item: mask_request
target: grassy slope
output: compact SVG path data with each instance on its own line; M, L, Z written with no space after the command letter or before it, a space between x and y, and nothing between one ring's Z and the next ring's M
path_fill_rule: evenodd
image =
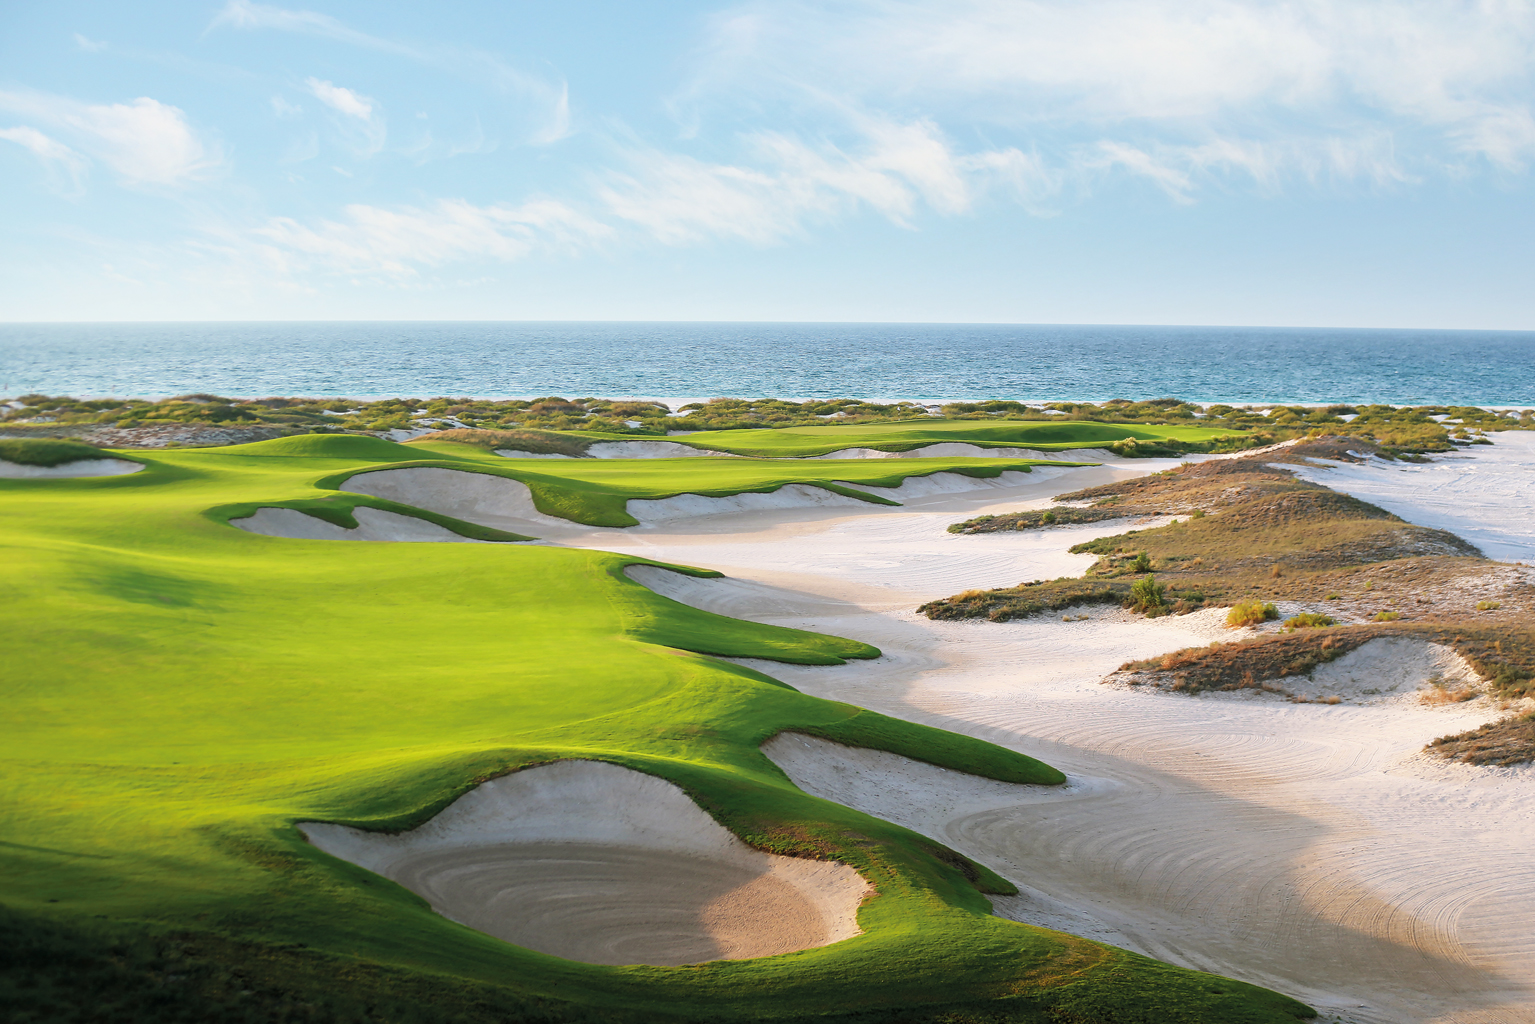
M1169 440L1199 445L1235 434L1233 430L1171 425L1150 426L1085 422L1057 422L946 420L926 419L885 424L877 423L783 428L779 429L706 431L671 439L699 448L759 457L807 457L828 454L844 447L867 447L887 451L907 451L930 444L961 441L984 447L1020 447L1049 451L1104 445L1127 438L1151 441Z
M239 533L203 513L212 506L316 499L315 481L399 453L372 438L308 437L266 448L157 452L130 478L0 482L4 636L11 637L2 687L9 721L0 804L0 873L4 903L62 926L187 929L213 946L232 938L303 961L283 976L383 969L396 996L433 978L466 979L491 1012L542 999L645 1016L804 1018L833 1010L991 1003L1014 1020L1037 1020L1047 1004L1089 1020L1284 1021L1305 1009L1277 995L995 918L967 875L995 890L1007 883L903 829L798 792L756 747L783 728L903 750L947 766L1020 781L1057 782L1059 774L1018 754L803 695L754 672L676 647L808 663L876 654L856 642L722 618L663 599L622 576L629 557L559 548L295 541ZM860 914L867 934L834 946L771 959L674 969L600 967L563 961L502 943L433 915L412 893L309 848L291 825L313 818L395 830L424 820L484 777L572 755L613 761L674 780L741 836L768 849L835 856L862 869L881 891Z

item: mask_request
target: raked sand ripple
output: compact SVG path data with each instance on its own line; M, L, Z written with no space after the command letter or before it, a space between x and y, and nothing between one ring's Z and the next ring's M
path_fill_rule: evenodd
M773 855L751 848L713 820L678 787L661 779L608 763L572 760L527 769L481 784L417 829L394 836L312 821L299 826L318 848L389 878L422 896L442 915L509 942L568 959L601 964L671 965L769 956L829 944L858 934L857 909L872 889L856 871L843 864Z

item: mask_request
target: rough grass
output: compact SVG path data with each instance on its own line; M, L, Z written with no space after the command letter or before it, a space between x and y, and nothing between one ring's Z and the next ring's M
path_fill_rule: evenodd
M1461 599L1445 610L1425 594L1436 589L1473 601L1490 597L1465 581L1488 580L1489 565L1472 546L1446 532L1414 526L1374 506L1267 466L1268 454L1187 465L1171 471L1058 496L1057 501L1095 501L1089 509L1053 509L1061 517L1080 511L1114 518L1174 513L1190 515L1186 520L1081 543L1070 550L1100 556L1083 578L966 594L924 605L921 611L935 618L989 617L997 621L1055 610L1077 601L1125 600L1124 589L1113 584L1154 570L1167 588L1168 603L1174 612L1247 602L1339 600L1339 610L1399 611L1410 602L1415 617L1460 609ZM949 529L966 533L1030 527L1042 512L970 520ZM1500 595L1530 590L1512 577L1504 584L1486 583ZM1311 448L1298 446L1286 451L1302 458Z
M1428 750L1446 759L1460 761L1476 765L1509 766L1535 761L1535 714L1523 714L1506 718L1457 735L1441 737L1430 742Z

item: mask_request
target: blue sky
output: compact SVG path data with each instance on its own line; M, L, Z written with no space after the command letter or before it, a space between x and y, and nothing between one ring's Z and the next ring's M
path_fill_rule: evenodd
M1369 3L1364 0L976 0L860 2L315 3L284 6L236 0L139 4L9 0L0 14L0 302L3 320L266 319L560 319L898 321L1535 328L1535 6L1522 1Z

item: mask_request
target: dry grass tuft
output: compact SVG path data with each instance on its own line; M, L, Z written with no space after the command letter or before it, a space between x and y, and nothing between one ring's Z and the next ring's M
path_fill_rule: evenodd
M1429 750L1448 760L1456 760L1476 765L1508 766L1535 761L1535 714L1524 714L1510 717L1458 735L1440 737L1428 745Z

